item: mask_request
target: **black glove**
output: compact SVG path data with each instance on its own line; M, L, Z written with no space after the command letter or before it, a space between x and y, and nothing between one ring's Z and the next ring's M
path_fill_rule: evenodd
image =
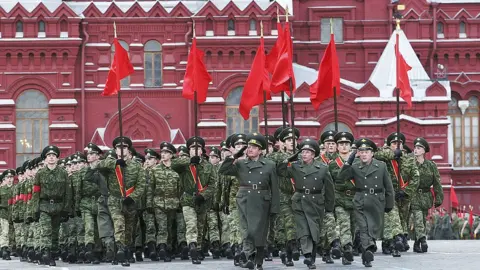
M29 224L33 222L34 221L33 217L27 217L25 221L27 225L28 224Z
M237 159L243 156L245 151L247 148L247 146L245 146L241 148L238 152L233 155L234 159Z
M195 204L198 205L202 204L205 200L205 199L201 194L197 194L194 199Z
M229 215L230 214L229 207L230 206L226 205L222 208L222 210L225 215Z
M65 223L63 222L67 222L69 218L68 215L69 214L65 215L67 216L61 215L60 220L60 222Z
M136 202L130 197L125 197L122 202L124 206L125 205L126 206L130 206L134 204Z
M393 208L386 208L384 209L385 213L387 213L391 212Z
M442 203L435 202L434 207L436 208L442 205Z
M301 152L302 151L297 151L296 153L287 158L288 163L289 162L292 162L298 160L298 156Z
M213 210L217 212L220 210L220 207L218 203L213 203L212 207L212 211Z
M83 216L81 215L81 211L76 210L78 211L76 211L76 216L79 217Z
M151 207L147 207L145 210L146 212L150 214L154 214L154 209Z
M121 159L117 159L116 161L116 165L121 166L119 167L124 168L126 167L126 163L125 160Z
M406 197L406 193L402 190L401 190L397 192L396 191L395 198L397 200L402 200Z
M201 158L198 156L194 156L190 158L190 164L197 165L200 163Z
M347 161L348 164L352 165L353 161L354 162L357 152L357 150L354 150L350 155Z
M401 149L397 148L396 150L395 148L394 154L394 158L397 160L399 160L401 157L403 153Z
M33 219L33 221L38 222L40 217L40 211L39 211L35 213Z

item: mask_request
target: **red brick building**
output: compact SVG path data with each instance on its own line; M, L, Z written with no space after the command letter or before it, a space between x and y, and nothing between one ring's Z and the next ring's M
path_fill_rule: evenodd
M259 42L261 20L263 24L267 51L276 40L276 15L285 13L285 6L289 6L294 46L294 67L298 89L294 99L296 115L295 125L301 129L303 137L315 137L333 125L333 100L326 101L318 111L313 110L308 97L309 86L316 78L316 71L329 38L331 17L336 39L342 79L339 113L340 129L352 131L355 136L370 136L380 145L388 134L396 130L394 87L395 77L393 47L395 43L394 5L384 0L344 0L336 1L308 0L282 0L274 3L268 0L156 1L101 1L81 0L73 1L47 0L42 2L30 0L10 1L0 0L0 170L16 166L26 159L38 155L43 147L50 143L58 145L65 156L83 148L90 141L108 148L119 132L116 97L101 97L113 53L113 21L117 26L117 34L123 47L128 50L135 73L123 81L122 97L124 133L132 138L137 149L148 147L158 148L161 140L180 144L194 134L193 103L181 97L182 83L194 26L199 47L205 51L205 61L213 79L206 102L199 107L199 133L210 144L216 144L233 132L264 131L263 107L253 109L250 120L244 121L238 112L240 96ZM441 167L442 181L448 189L452 178L461 204L480 205L480 196L475 196L480 189L479 133L480 49L480 1L464 0L402 0L406 7L401 24L400 50L413 69L409 74L414 91L413 108L408 109L402 101L401 130L406 134L409 145L416 136L424 136L432 144L430 157ZM271 131L281 124L280 96L275 96L268 106L269 126ZM450 202L446 188L446 205Z

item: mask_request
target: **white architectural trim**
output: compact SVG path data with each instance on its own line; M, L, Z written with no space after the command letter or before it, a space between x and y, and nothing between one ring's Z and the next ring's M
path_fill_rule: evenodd
M452 125L450 124L447 129L447 135L448 159L447 159L449 164L454 164L454 142L453 133L453 129ZM447 117L451 124L451 121L451 116L447 116Z
M75 99L51 99L48 104L51 105L74 105L78 104L77 100Z
M358 97L355 99L355 103L359 103L378 102L396 102L396 97ZM451 98L446 96L432 96L428 97L421 97L423 98L417 97L412 97L412 102L434 101L446 102L450 102ZM405 102L402 98L399 102Z
M0 124L0 129L15 129L16 127L15 125L11 124Z
M78 125L73 123L55 123L57 124L52 124L48 127L51 128L67 128L65 129L72 128L76 128L74 129L78 128Z
M301 121L296 121L294 122L295 126L300 126L304 127L309 126L321 126L319 122L311 120L299 120ZM283 121L268 121L268 125L271 126L279 126L283 125ZM258 125L261 126L265 126L265 121L263 121Z
M15 105L15 101L12 99L0 99L0 106L3 105Z
M207 97L205 103L222 103L226 101L222 98L224 97Z
M225 122L221 121L215 121L209 122L201 121L203 122L199 122L197 126L200 127L225 127L228 125Z
M405 120L421 125L450 125L451 122L450 119L421 119L406 115L402 114L401 113L400 118L401 120ZM397 117L392 117L392 118L380 120L373 120L367 119L369 120L363 120L356 122L356 126L369 126L371 125L376 126L389 124L394 123L397 119Z

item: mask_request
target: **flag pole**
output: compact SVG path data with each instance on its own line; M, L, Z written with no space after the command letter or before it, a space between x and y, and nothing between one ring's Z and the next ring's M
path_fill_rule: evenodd
M263 108L264 120L265 126L264 124L265 133L264 131L266 139L267 137L267 141L266 154L270 153L269 152L268 141L268 119L267 110L267 93L265 89L263 91ZM261 38L263 38L263 21L260 21L260 24ZM278 14L277 16L277 21L278 19ZM263 51L262 53L264 53ZM277 8L278 10L278 7Z
M291 127L293 131L293 153L297 152L296 151L296 139L299 139L295 137L295 126L294 122L295 114L293 98L293 82L291 76L289 79L289 88L290 96L289 100L290 106L291 126ZM286 22L288 27L289 27L288 22L289 22L288 15L288 5L286 8ZM291 45L292 44L289 44L289 48ZM294 67L289 67L292 68Z
M336 86L333 87L334 101L334 115L335 127L335 131L338 132L338 115L337 98L337 91ZM332 34L334 38L333 25L333 20L334 19L330 18L330 23L331 36L332 38Z
M198 146L197 142L198 130L198 123L197 125L198 117L198 104L197 95L197 91L194 87L194 125L195 123L194 130L194 134L195 152L195 156L198 156ZM196 172L194 176L195 178L195 188L196 194L199 194L200 190L198 188L198 180L199 182L198 173L199 175L198 168L198 164L194 164L195 172ZM197 38L196 37L195 25L195 21L193 21L192 30L193 28L193 39ZM194 60L194 64L196 62L195 58ZM195 84L194 82L194 86L195 88ZM192 53L191 50L190 53Z
M282 90L281 95L281 100L282 112L282 116L283 128L286 128L286 124L288 111L288 107L287 109L285 102L284 93ZM277 23L280 23L279 8L277 5ZM280 33L277 34L280 35Z
M397 124L397 133L400 133L400 90L398 87L398 85L396 85L396 104ZM399 37L400 25L400 19L397 18L396 21L397 26L396 27L396 39L397 53L396 57L399 57L400 51ZM396 67L396 74L397 78L399 76L398 73L398 59L395 61L397 62ZM397 143L397 149L401 148L400 147L399 143L398 145Z

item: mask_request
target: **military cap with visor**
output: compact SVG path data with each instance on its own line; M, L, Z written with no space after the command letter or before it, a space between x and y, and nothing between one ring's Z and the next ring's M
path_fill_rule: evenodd
M48 145L50 146L46 146L43 150L41 156L45 158L50 154L55 154L58 158L60 155L60 151L58 147L54 145Z
M104 157L107 158L112 158L117 159L117 155L115 151L116 150L111 149L109 150L108 151L104 153Z
M290 127L288 126L285 127L281 126L279 127L275 130L275 131L273 135L276 140L280 140L280 135L283 131L285 129Z
M361 138L356 141L356 146L358 151L371 150L374 152L377 151L377 147L375 143L369 139L367 138Z
M130 138L125 136L119 136L115 138L112 143L113 147L116 148L120 146L125 146L129 148L131 148L133 144Z
M215 156L219 158L221 157L221 152L218 148L211 146L213 147L210 147L209 157L210 156Z
M307 150L312 151L317 157L320 153L320 149L319 145L317 141L309 138L308 138L304 140L299 145L299 149L302 150Z
M300 136L300 132L297 128L293 128L289 127L289 128L284 129L279 136L279 140L283 142L284 142L288 139L295 137L295 139L298 139Z
M234 133L229 136L227 138L225 142L226 142L226 147L228 148L233 147L232 143L232 139L238 134Z
M186 143L187 148L190 149L192 147L197 146L201 146L199 147L203 148L205 147L205 143L204 139L198 136L194 136L190 138L189 138Z
M172 154L176 154L177 152L176 147L175 149L174 145L168 142L165 141L160 144L160 152L165 151L170 152Z
M103 152L96 144L92 143L88 143L87 148L86 146L86 150L87 154L103 154Z
M265 136L267 141L269 145L275 145L276 141L275 137L271 135L267 135Z
M335 137L335 136L337 133L337 132L332 130L328 130L328 131L323 132L320 138L320 142L318 143L324 144L326 142L331 141L336 142Z
M405 145L406 139L403 133L394 132L387 137L386 142L387 146L390 146L392 142L396 142L401 141L403 145L404 143Z
M150 148L146 148L144 151L145 154L145 158L148 159L153 158L160 159L160 155L154 150Z
M227 145L226 141L222 141L220 144L220 146L221 150L225 150L230 151L229 147Z
M354 135L348 132L338 132L334 137L334 141L337 143L345 142L349 142L351 145L354 141Z
M2 175L5 177L12 176L13 178L16 174L16 171L12 169L8 169L4 171Z
M179 146L177 150L178 156L185 156L189 157L190 156L188 148L184 145L180 145L182 146Z
M232 146L234 146L238 144L247 144L247 135L242 133L238 134L237 134L232 138L231 142Z
M25 172L23 167L21 166L16 168L16 173L17 175L21 175L25 173L23 172Z
M266 142L265 138L262 134L258 133L252 133L248 135L247 136L247 144L250 145L254 145L259 147L263 150L266 149Z
M425 149L425 153L428 153L430 150L429 144L424 138L420 137L419 137L414 140L414 146L419 146L424 148Z

